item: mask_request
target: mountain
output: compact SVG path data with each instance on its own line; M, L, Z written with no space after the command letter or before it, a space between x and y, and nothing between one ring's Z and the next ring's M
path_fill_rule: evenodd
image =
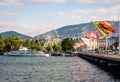
M1 33L0 32L0 36L1 34L4 39L10 36L17 36L21 38L19 39L24 39L33 38L31 37L26 35L13 31L9 31Z
M39 36L39 38L46 38L46 36L50 36L54 38L57 37L58 37L62 39L66 38L67 37L82 36L84 36L86 32L91 31L98 31L96 27L94 26L93 22L88 22L90 23L85 23L72 25L64 26L61 28L47 32L45 33L34 37L35 38L37 39L38 37ZM115 28L117 32L115 33L118 33L118 21L110 21L110 22ZM102 37L101 33L98 32L100 37L101 35ZM114 32L113 36L115 34Z

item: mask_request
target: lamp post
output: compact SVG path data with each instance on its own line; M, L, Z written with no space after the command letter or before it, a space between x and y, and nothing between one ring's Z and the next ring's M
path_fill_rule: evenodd
M119 56L120 54L120 26L119 15L118 18L118 30L119 42Z

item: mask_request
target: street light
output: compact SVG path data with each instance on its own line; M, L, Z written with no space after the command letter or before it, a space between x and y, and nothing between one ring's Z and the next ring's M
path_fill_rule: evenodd
M119 34L118 32L119 36L119 56L120 54L120 26L119 15L118 18L118 24Z

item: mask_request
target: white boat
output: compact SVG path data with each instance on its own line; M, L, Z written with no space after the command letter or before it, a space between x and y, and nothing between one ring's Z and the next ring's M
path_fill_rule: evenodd
M33 52L28 49L25 47L21 47L19 50L15 51L11 51L9 55L12 56L36 56L49 57L49 54L46 54L42 52Z

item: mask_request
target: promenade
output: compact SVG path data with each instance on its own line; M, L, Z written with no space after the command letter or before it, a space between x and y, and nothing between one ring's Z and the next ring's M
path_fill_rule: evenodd
M120 55L118 54L110 54L103 52L105 53L101 53L89 52L80 52L80 55L81 54L85 54L94 56L101 57L111 58L116 59L120 59ZM78 53L79 55L79 52L77 52Z
M86 59L94 62L99 62L101 65L101 61L103 64L103 62L108 65L109 64L116 64L120 65L120 55L116 54L112 54L100 53L78 53L78 56Z
M100 57L103 57L116 59L118 60L119 59L120 61L120 55L118 54L113 54L101 53L92 53L92 55ZM89 55L91 55L90 53Z

